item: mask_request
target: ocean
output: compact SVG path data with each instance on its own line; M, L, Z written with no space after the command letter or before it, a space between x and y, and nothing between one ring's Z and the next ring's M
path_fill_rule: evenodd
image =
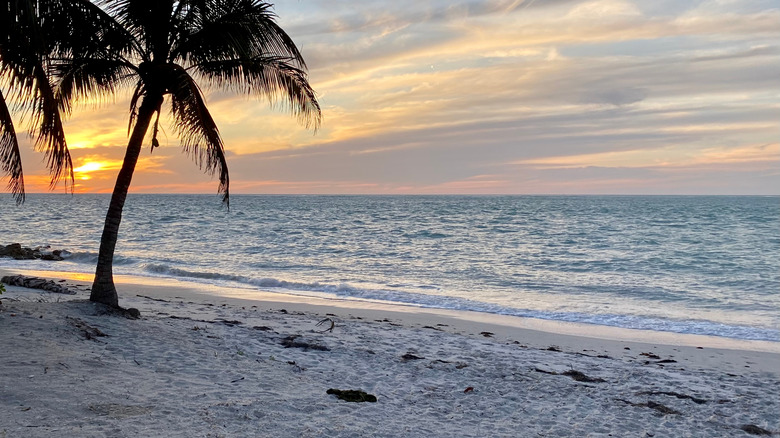
M724 196L302 196L233 195L229 212L223 208L217 195L143 195L128 196L115 257L115 273L149 277L168 277L190 282L315 297L377 301L430 308L454 309L615 327L780 342L780 197ZM0 198L0 245L17 242L29 247L48 245L72 253L64 262L0 260L0 268L67 271L93 273L109 195L30 194L26 203L17 207L9 194Z

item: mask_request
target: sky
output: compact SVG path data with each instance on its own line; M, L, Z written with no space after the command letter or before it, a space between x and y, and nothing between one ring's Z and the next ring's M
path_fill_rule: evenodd
M776 0L652 1L594 0L393 0L279 0L275 5L278 21L299 46L309 67L309 77L323 109L322 126L316 133L303 127L285 112L257 99L207 89L207 102L224 138L231 178L231 193L299 194L780 194L780 4ZM129 95L123 94L110 103L80 105L66 124L66 133L74 160L77 192L111 192L127 141ZM173 130L164 125L160 148L143 150L130 191L137 193L216 193L218 181L202 173L181 148ZM49 180L40 155L26 141L23 155L27 192L47 191Z

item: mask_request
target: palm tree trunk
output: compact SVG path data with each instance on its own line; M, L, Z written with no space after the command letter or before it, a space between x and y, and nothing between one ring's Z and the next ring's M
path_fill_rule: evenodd
M135 126L129 140L122 167L117 178L106 217L100 245L95 277L91 290L90 300L119 308L117 291L113 279L113 260L123 208L135 168L142 146L144 138L154 114L162 102L164 96L160 93L145 96L140 106Z

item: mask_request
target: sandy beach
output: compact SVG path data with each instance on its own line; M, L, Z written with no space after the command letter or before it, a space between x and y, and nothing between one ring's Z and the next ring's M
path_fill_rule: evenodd
M141 310L140 320L109 314L88 300L87 279L74 274L50 273L46 276L76 292L73 296L7 285L0 309L0 407L0 437L99 436L198 436L202 437L305 436L550 436L725 437L780 433L780 346L770 342L751 342L549 323L490 315L392 306L371 302L343 302L276 294L212 293L187 284L119 276L121 305ZM359 390L376 397L376 402L348 403L327 390Z

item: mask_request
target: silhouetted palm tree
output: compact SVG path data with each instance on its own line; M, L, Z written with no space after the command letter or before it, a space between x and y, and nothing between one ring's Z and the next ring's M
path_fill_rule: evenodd
M7 0L0 7L0 169L9 176L9 187L18 204L25 201L24 181L18 137L12 118L12 109L29 120L36 149L43 152L51 176L50 187L54 188L64 178L66 187L72 188L73 180L72 164L63 129L62 115L69 115L71 108L70 101L59 93L53 67L67 58L84 58L122 37L118 23L90 0ZM10 95L3 95L2 88L10 91Z
M270 4L253 0L100 0L97 13L77 0L9 0L13 3L25 3L42 5L81 4L91 22L69 33L58 24L50 35L44 34L44 46L38 51L28 53L24 47L10 54L33 53L46 61L44 70L56 78L56 90L51 89L56 108L69 113L73 101L80 97L112 94L119 86L134 85L130 106L129 140L122 167L118 176L107 213L90 300L118 307L118 298L113 279L112 263L124 204L144 139L151 127L151 145L156 147L159 117L165 99L169 101L174 127L185 150L207 174L218 175L220 192L227 207L229 200L229 179L222 141L215 123L206 106L198 81L206 85L257 95L288 104L290 111L309 127L318 127L321 116L319 105L307 79L305 62L291 38L277 25ZM45 140L53 181L73 172L63 135L61 143L48 140L62 131L58 116L55 125L59 130L41 137ZM39 82L31 72L15 73L13 59L3 54L3 72L10 71L12 80L29 82L11 82L12 86L32 95L26 103L42 106L42 92L30 92ZM5 171L11 175L12 189L23 200L23 186L12 185L23 180L18 159L18 143L10 142L0 148L0 157ZM14 134L3 102L0 117L4 134ZM14 47L21 34L7 31L9 44L3 45L3 50ZM47 111L40 119L46 121ZM42 11L32 11L40 17Z
M87 46L90 36L82 43L83 31L95 30L90 26L82 26L85 17L94 17L97 8L87 1L62 1L40 2L32 0L7 0L0 8L0 167L10 178L9 187L17 202L22 203L25 198L24 181L18 137L13 122L11 109L1 88L7 88L14 103L12 107L30 119L31 132L35 138L36 148L44 152L51 175L51 186L66 177L72 185L73 176L71 159L65 139L59 104L52 84L49 68L53 58L80 51L77 47ZM71 30L71 24L80 24ZM77 46L70 45L78 40Z
M220 192L227 207L229 200L229 179L222 141L215 123L207 108L196 78L206 84L239 92L259 94L272 100L282 99L299 119L308 126L318 127L321 115L319 105L307 79L304 60L290 37L277 25L269 4L253 0L106 0L101 5L124 28L126 44L108 48L105 52L61 66L58 76L62 77L63 95L72 92L90 93L91 88L102 89L130 80L136 81L131 101L130 136L124 160L115 185L102 236L91 300L118 307L118 300L112 273L112 263L123 206L145 136L152 127L152 147L158 146L157 135L160 111L165 100L169 100L172 117L183 148L206 173L218 175Z

